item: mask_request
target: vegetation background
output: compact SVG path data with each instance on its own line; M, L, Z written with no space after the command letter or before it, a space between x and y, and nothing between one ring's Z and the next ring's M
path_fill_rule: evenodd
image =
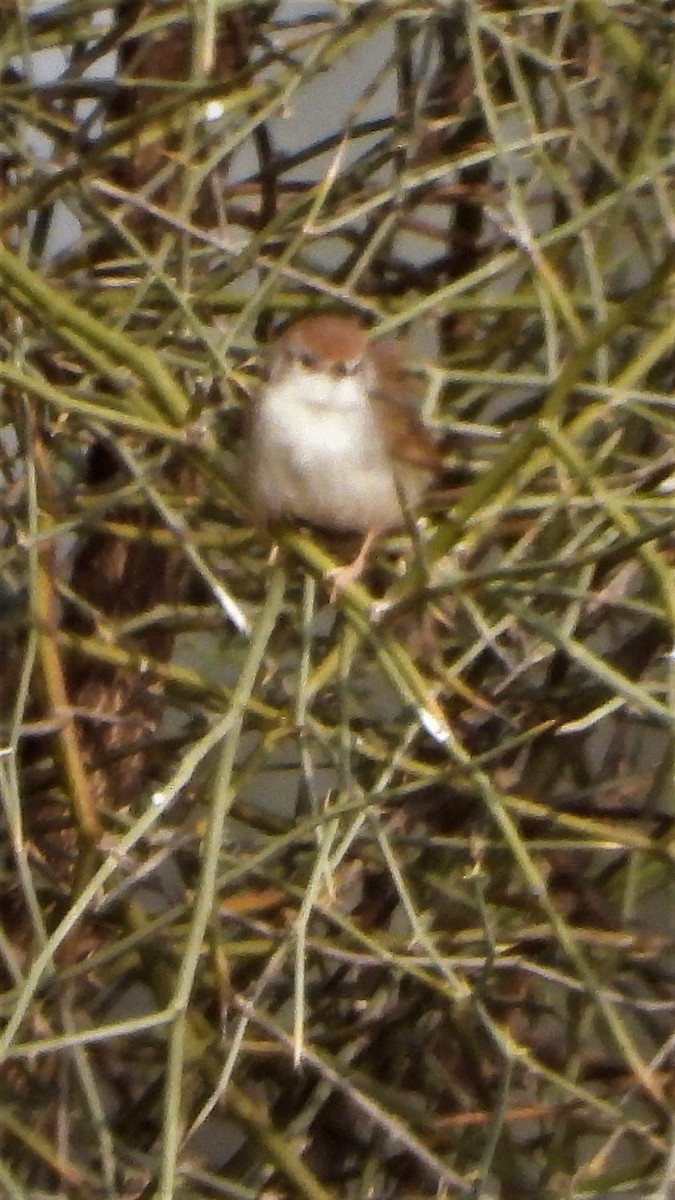
M274 2L124 0L114 8L83 0L38 7L25 1L0 8L3 147L0 168L2 570L0 584L3 854L0 870L0 1192L13 1200L147 1197L338 1200L458 1197L552 1200L593 1196L672 1200L675 1158L674 788L675 614L673 204L674 11L664 0ZM350 548L295 527L283 533L276 558L248 520L243 449L246 414L262 368L257 350L280 320L311 305L350 310L381 335L407 335L448 470L417 534L386 541L370 576L330 609L325 574Z

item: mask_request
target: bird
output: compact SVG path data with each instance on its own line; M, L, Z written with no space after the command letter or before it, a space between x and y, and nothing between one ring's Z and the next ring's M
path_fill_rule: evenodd
M419 412L416 380L406 365L399 342L371 342L367 328L355 317L317 312L289 323L272 342L268 375L254 402L251 426L249 466L252 501L257 522L268 527L289 518L327 530L362 536L362 543L354 561L332 572L332 601L361 576L374 543L381 534L404 526L409 512L415 509L442 466L441 455Z

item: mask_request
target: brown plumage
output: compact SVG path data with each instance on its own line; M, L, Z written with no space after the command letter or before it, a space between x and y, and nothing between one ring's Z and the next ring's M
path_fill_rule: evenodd
M256 511L265 522L287 516L339 531L359 533L366 537L359 556L336 583L338 591L362 569L367 551L379 533L404 525L404 509L414 508L441 467L440 455L419 414L417 386L396 344L370 344L366 331L355 319L330 315L307 317L288 327L273 344L269 377L256 402L251 437L251 490Z

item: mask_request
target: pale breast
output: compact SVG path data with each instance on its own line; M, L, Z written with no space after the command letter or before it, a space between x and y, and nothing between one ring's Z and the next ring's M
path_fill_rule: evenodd
M269 387L259 405L254 436L254 489L261 506L272 516L290 515L332 529L361 532L375 527L386 528L400 524L402 517L393 469L372 412L355 380L348 378L337 381L321 374L305 372L301 383L295 376ZM418 495L408 497L413 504Z

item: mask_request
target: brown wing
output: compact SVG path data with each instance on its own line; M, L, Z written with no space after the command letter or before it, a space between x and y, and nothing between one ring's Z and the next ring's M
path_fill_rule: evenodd
M430 432L422 421L418 408L420 388L416 378L403 366L401 350L396 344L383 343L372 347L372 352L377 364L380 382L378 388L371 393L371 404L388 451L393 460L415 466L434 474L441 470L442 459Z

